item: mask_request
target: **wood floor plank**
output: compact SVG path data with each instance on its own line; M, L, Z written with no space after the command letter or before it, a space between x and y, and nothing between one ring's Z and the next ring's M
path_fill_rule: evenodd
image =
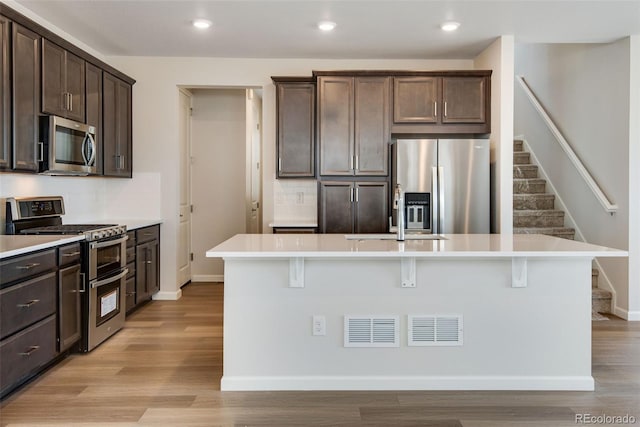
M72 355L17 392L0 403L0 427L129 427L138 426L205 427L238 425L257 426L297 426L320 425L385 427L393 426L462 427L575 427L575 414L583 411L618 416L633 414L640 420L640 322L624 322L614 317L607 321L593 323L592 361L596 392L440 391L402 391L236 392L219 391L222 372L223 284L199 283L185 287L180 301L152 301L129 316L124 329L90 353Z

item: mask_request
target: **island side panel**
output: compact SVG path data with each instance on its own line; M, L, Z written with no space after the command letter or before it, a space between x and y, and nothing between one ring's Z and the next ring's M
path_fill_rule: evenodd
M528 287L511 288L511 259L418 259L416 264L417 288L400 287L400 259L305 259L305 288L290 288L288 259L225 259L224 372L222 390L335 389L529 389L588 390L594 388L591 373L590 258L537 258L527 260ZM400 342L398 348L344 348L344 315L398 315L400 320ZM407 345L407 318L409 314L438 315L461 314L464 322L463 346L411 347ZM326 336L312 336L312 315L321 315L326 317Z

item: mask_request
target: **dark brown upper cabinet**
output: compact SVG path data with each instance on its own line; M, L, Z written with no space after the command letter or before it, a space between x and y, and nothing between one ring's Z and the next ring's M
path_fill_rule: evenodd
M85 61L48 40L43 38L42 47L42 112L64 117L81 122L85 122Z
M132 90L131 85L107 72L103 72L103 175L117 177L132 177L132 125L131 102Z
M326 181L320 183L320 232L325 233L383 233L387 231L388 211L388 184L384 182L374 182Z
M438 103L440 99L440 79L436 77L430 77L396 77L394 80L394 101L393 105L394 115L394 123L438 123Z
M307 178L315 176L315 94L316 90L315 83L308 81L288 81L284 78L273 78L276 83L277 139L277 178Z
M85 77L86 87L85 95L86 113L86 123L96 128L95 138L96 142L97 159L96 164L98 176L103 173L103 164L102 160L103 150L102 124L103 118L102 110L103 106L102 93L102 89L103 77L101 69L89 63L86 63Z
M11 147L10 143L11 127L11 104L10 106L11 97L9 61L10 20L0 15L0 137L3 139L0 143L0 169L9 169L11 166Z
M320 76L318 80L318 137L320 157L320 174L326 176L385 176L388 172L387 163L389 135L389 77L364 77Z
M16 170L37 172L39 159L38 140L38 126L40 110L40 35L13 22L12 27L12 83L13 101L12 105L13 117L13 136L12 141L13 161L12 168Z
M393 87L393 123L390 130L394 134L485 134L490 133L490 83L491 71L453 71L449 72L425 72L419 76L395 76Z
M489 107L486 104L486 85L488 80L483 77L442 77L442 98L443 102L442 123L485 123L487 111Z

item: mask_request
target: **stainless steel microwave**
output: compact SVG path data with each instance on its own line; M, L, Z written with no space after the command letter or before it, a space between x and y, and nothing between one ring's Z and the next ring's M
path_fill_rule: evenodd
M41 174L56 175L87 175L97 173L96 163L97 151L95 127L56 116L40 116L40 158L39 170Z

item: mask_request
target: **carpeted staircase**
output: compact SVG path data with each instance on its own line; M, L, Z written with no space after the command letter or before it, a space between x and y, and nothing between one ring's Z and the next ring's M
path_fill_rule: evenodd
M564 226L564 211L554 209L555 201L555 195L546 193L546 180L538 177L538 166L531 163L529 152L524 151L523 140L514 140L513 191L513 229L516 234L543 234L574 240L575 230ZM592 275L592 311L596 313L611 313L611 292L597 287L599 271L593 268ZM599 316L594 315L594 319Z

